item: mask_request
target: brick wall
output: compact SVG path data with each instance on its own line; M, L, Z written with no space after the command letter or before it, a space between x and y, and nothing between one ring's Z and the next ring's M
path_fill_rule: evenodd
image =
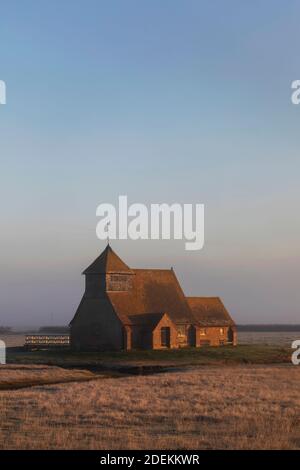
M237 344L237 338L236 329L231 327L204 327L203 328L197 327L196 339L196 343L197 347L208 345L213 346L218 346L227 344L231 339L234 346Z
M176 328L172 321L171 321L167 315L164 315L156 327L153 331L152 338L152 348L155 349L168 349L164 346L162 346L161 341L161 328L165 327L169 327L170 329L170 348L178 348L178 333Z

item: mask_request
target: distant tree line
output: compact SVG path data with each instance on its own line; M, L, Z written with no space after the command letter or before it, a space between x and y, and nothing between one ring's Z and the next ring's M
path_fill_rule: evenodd
M251 332L287 332L300 331L300 324L248 324L244 325L237 325L237 327L238 331Z
M39 329L39 333L44 334L69 334L70 330L68 326L44 326Z
M0 334L8 334L12 332L12 328L10 327L8 327L0 326Z

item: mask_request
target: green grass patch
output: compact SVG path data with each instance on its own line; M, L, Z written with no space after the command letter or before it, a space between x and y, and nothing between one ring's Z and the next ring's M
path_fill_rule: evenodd
M213 347L193 348L174 350L120 351L122 352L81 352L81 353L70 351L32 351L30 352L9 350L7 356L8 363L38 364L55 365L63 367L72 367L120 365L154 365L169 366L229 364L270 364L289 363L291 360L291 349L279 346L265 345L252 345L248 345Z

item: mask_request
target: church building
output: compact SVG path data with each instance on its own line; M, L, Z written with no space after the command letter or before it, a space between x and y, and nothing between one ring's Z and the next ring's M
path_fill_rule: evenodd
M237 336L235 324L219 297L186 297L178 281L173 269L136 269L128 267L108 245L100 255L83 273L85 277L85 291L74 317L70 324L71 332L71 347L77 351L99 350L161 349L172 348L232 345L237 345Z

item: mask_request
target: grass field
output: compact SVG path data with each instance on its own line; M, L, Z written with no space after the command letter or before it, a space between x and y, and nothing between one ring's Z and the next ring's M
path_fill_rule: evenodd
M239 364L273 364L290 363L292 350L288 348L280 346L264 345L238 345L237 347L225 346L216 348L210 347L182 349L178 350L170 350L115 352L76 353L69 351L40 351L26 352L22 351L8 350L7 359L8 363L25 364L39 364L54 365L64 367L99 367L104 366L108 367L137 366L144 366L179 367L195 365Z
M141 351L97 353L74 353L70 351L40 351L26 352L21 349L9 348L7 352L8 365L0 366L0 449L7 449L237 449L300 449L300 367L291 366L291 348L277 345L249 344L230 347L153 351ZM157 372L163 373L148 375L129 375Z
M95 379L95 374L86 370L65 369L57 367L40 366L32 365L21 365L23 366L15 365L2 365L0 368L0 390L12 390L39 385L60 383L85 381Z
M179 372L116 378L105 378L92 381L41 386L15 391L0 391L0 448L5 449L228 449L300 449L300 397L299 392L300 368L293 366L257 366L247 365L229 366L198 366Z

